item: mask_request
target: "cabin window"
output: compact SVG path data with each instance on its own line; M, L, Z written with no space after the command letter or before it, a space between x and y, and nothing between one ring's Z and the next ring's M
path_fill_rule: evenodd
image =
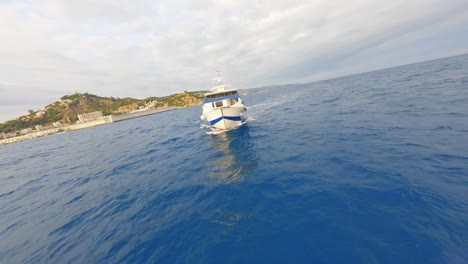
M222 101L218 102L215 103L216 107L222 107L223 105Z
M207 97L205 98L213 99L217 98L221 98L231 96L236 95L239 93L236 91L228 91L230 92L219 93L205 96Z

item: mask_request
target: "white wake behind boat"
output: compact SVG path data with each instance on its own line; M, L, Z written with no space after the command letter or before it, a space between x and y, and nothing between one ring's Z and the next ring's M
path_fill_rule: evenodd
M225 78L219 77L213 80L214 85L211 89L215 91L205 94L203 105L203 113L201 116L201 120L207 120L213 128L224 130L241 125L245 120L244 112L246 111L246 108L241 97L236 89L232 89L230 85L225 85Z

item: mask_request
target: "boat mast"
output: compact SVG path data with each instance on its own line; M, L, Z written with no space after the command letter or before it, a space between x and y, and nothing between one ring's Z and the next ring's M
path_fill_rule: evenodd
M218 65L216 70L217 74L217 81L216 85L219 86L224 84L223 81L223 77L222 79L220 72L219 67Z
M222 78L218 65L217 67L216 72L217 73L217 77L213 79L213 85L215 86L210 89L214 90L220 92L220 91L224 91L230 87L231 86L226 84L226 80L223 76Z

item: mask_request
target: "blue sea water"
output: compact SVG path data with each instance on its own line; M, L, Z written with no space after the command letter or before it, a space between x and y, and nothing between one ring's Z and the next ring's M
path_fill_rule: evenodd
M0 147L0 263L468 263L468 55L464 55L313 83L281 86L251 91L244 98L248 106L248 120L245 125L225 133L212 133L199 122L201 107L197 106Z

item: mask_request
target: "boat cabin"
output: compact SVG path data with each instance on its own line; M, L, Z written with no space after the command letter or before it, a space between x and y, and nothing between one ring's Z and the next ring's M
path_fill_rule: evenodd
M228 107L238 102L240 97L237 91L235 90L231 90L229 91L225 91L213 93L206 94L205 97L204 104L211 104L212 108L223 107Z

